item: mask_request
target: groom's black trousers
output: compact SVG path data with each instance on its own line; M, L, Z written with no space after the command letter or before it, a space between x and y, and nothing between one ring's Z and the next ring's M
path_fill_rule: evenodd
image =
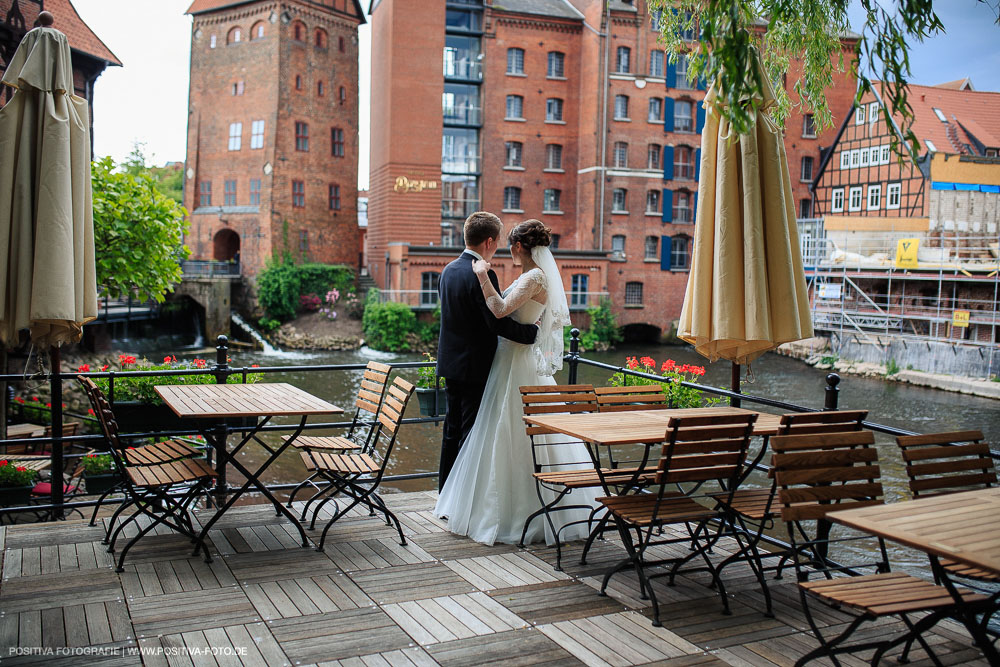
M448 379L446 383L446 391L448 406L443 428L439 481L439 490L443 487L461 448L473 427L484 394L486 382L453 380Z

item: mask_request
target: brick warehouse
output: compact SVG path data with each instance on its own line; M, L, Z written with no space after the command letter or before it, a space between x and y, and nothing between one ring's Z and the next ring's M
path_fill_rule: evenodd
M365 19L358 0L195 0L186 13L192 14L190 94L184 200L192 224L186 241L195 259L240 260L244 276L258 273L271 256L286 249L297 259L356 266L359 262L360 234L357 223L358 118L358 27Z
M606 292L611 298L620 322L633 334L651 337L668 332L679 313L687 278L694 219L704 86L686 82L684 61L671 65L657 47L655 23L640 0L467 0L418 7L402 0L374 0L369 10L373 29L371 179L367 265L377 284L412 305L432 307L437 274L457 253L462 219L479 208L497 212L509 225L533 216L547 223L558 237L557 253L572 305L580 310ZM795 110L786 121L786 145L796 201L802 217L812 216L809 184L834 131L818 132L810 119ZM842 72L827 95L835 119L849 111L856 87L852 75ZM501 283L515 274L498 258ZM799 65L792 63L785 86L793 86ZM855 36L843 40L848 63Z

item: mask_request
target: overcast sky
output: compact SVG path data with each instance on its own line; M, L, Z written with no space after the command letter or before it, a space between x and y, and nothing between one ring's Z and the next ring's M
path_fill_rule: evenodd
M118 162L130 153L135 142L142 142L154 164L184 160L185 153L191 17L183 14L192 0L71 0L81 16L125 65L107 69L96 84L94 113L95 153L99 156L110 155ZM978 90L1000 91L1000 27L996 23L995 9L974 0L945 0L935 4L947 32L913 48L910 57L914 83L935 84L969 76ZM360 143L359 186L368 187L370 31L368 24L360 28ZM861 20L854 1L851 20ZM368 0L361 3L367 11Z

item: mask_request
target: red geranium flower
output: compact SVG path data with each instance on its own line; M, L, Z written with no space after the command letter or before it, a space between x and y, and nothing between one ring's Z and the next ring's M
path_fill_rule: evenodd
M655 360L650 357L646 356L640 359L640 361L643 366L649 368L653 368L656 364Z
M3 460L1 461L0 462L0 467L6 466L8 465L8 461L7 460Z
M638 363L634 357L626 358L626 367L631 370L638 368Z
M171 363L171 358L169 355L165 357L164 356L163 363Z
M21 404L24 404L25 402L23 398L21 397L17 397L16 396L15 401Z
M92 408L88 408L88 415L93 416L96 414Z
M38 396L33 396L32 395L31 400L35 402L40 402L40 400Z
M675 370L676 364L674 360L668 358L664 363L661 369L662 372L666 372Z
M102 366L101 371L107 371L110 365L106 364Z
M16 471L20 472L24 472L28 469L26 467L22 466L17 466L16 469Z
M82 373L86 373L90 371L90 366L87 364L82 364L77 368L78 372Z

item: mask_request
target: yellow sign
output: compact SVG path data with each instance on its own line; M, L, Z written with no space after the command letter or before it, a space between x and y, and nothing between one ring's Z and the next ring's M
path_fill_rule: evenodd
M965 328L969 327L970 319L970 311L956 310L953 313L953 320L952 325L955 327L961 327Z
M898 239L895 263L895 268L918 268L918 255L919 239L915 238L908 239Z
M400 176L395 179L393 190L398 193L421 192L426 189L435 190L438 186L437 181L417 180L411 180L404 176Z

